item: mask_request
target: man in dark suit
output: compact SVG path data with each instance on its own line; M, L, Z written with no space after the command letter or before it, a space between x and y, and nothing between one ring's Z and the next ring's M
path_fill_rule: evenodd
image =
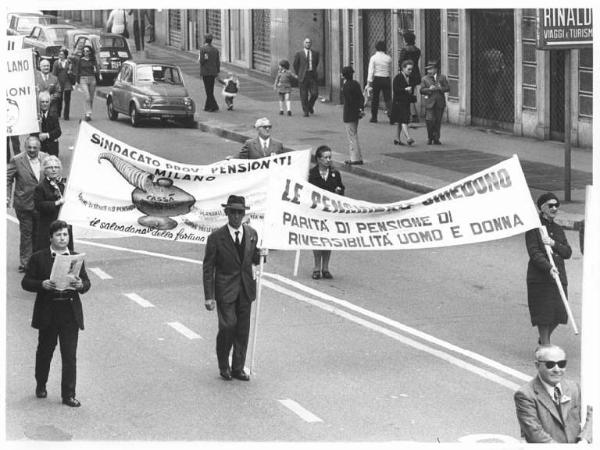
M218 332L216 340L216 349L220 375L227 382L233 378L249 382L250 376L244 372L244 367L250 327L251 303L256 298L256 284L253 264L259 264L260 253L257 247L257 233L252 227L241 224L247 208L244 196L230 195L226 204L222 205L228 218L228 224L211 233L207 240L203 265L203 281L206 309L212 311L216 305L218 316ZM229 364L229 356L233 347L231 368Z
M76 353L79 329L84 330L82 306L79 294L87 292L91 285L83 264L78 275L71 275L69 287L65 290L57 290L55 281L49 279L56 254L69 254L68 245L69 241L68 224L60 219L50 224L50 247L34 253L29 261L21 286L27 291L36 293L36 297L31 326L39 330L38 343L36 354L35 376L37 384L35 393L38 398L47 398L46 386L52 358L57 340L59 340L62 363L61 395L63 404L72 407L80 407L80 402L75 398L76 376Z
M35 73L36 94L46 91L50 94L50 111L54 113L58 113L59 103L61 100L61 87L58 79L54 74L50 73L50 63L47 59L42 59L39 64L40 70Z
M440 136L441 124L444 110L446 106L446 102L445 93L450 90L446 76L439 73L439 64L436 60L428 63L425 67L427 74L422 78L420 92L423 98L426 109L426 122L428 137L427 145L434 144L441 145Z
M314 113L314 105L318 97L318 78L317 69L319 62L319 52L311 49L312 43L311 39L307 37L304 41L304 49L297 52L293 62L293 67L298 79L301 102L305 118Z
M38 215L34 207L34 191L42 176L42 160L49 155L40 152L41 145L38 136L30 135L25 142L25 151L13 157L9 162L7 166L7 209L10 205L11 198L19 224L20 236L20 260L19 271L24 272L27 263L34 249L34 237L37 231ZM11 195L14 186L14 195Z
M244 143L242 148L237 157L240 159L257 159L262 158L276 154L285 153L282 143L271 138L272 124L268 118L264 117L259 119L255 122L255 127L259 135L255 138L249 139Z
M50 110L50 96L48 92L43 91L38 95L40 115L39 117L40 129L39 138L41 142L41 150L50 155L58 156L59 150L59 146L58 139L62 133L60 126L58 115Z
M520 426L522 435L528 443L565 443L586 442L591 443L592 435L592 414L591 405L587 410L585 427L581 428L581 408L580 389L578 383L564 379L567 361L565 351L556 345L539 346L535 352L535 363L538 373L536 377L522 387L514 394L517 416Z
M201 47L199 54L198 61L200 65L200 75L202 76L206 94L206 99L204 111L211 112L216 112L219 108L214 95L214 86L215 80L220 71L220 57L219 50L212 45L213 38L212 34L205 34L205 45Z

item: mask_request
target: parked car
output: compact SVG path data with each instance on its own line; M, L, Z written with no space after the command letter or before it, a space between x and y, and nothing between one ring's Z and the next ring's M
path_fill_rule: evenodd
M28 35L36 25L44 25L63 24L67 22L55 16L45 15L38 12L24 12L20 13L8 13L7 18L8 24L7 35Z
M107 114L110 120L116 120L119 113L128 115L132 126L138 126L143 118L175 119L188 127L195 127L196 123L194 119L195 104L184 84L184 80L179 66L162 62L146 61L130 61L125 61L113 85L109 90L106 98Z
M23 48L32 48L33 50L36 67L39 67L39 61L42 59L50 59L51 67L58 56L59 51L64 41L65 34L67 30L75 29L73 25L61 24L59 25L48 25L34 26L30 34L23 38Z
M133 59L126 39L119 34L105 33L97 34L84 34L77 36L72 50L70 56L79 58L82 54L82 50L85 45L89 45L93 48L100 70L104 83L110 84L118 74L124 61Z
M72 30L68 30L65 34L63 45L70 53L73 49L75 47L75 43L78 37L91 34L95 34L99 31L89 28L76 28Z

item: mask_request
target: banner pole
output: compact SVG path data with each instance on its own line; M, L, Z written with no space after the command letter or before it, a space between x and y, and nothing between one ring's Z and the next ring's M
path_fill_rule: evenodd
M255 311L253 327L253 332L251 352L250 365L249 372L254 375L254 370L258 327L258 322L260 310L260 306L262 291L262 275L263 273L265 256L261 255L260 258L259 273L257 281L257 290Z
M295 257L294 267L293 276L296 277L297 277L298 273L300 256L300 252L299 248L296 252Z
M579 333L577 326L574 319L563 288L558 274L553 274L553 277L559 291L562 301L567 313L568 317L573 329L575 335L578 335ZM553 269L557 269L553 259L551 247L548 245L544 245L550 263ZM541 226L539 229L542 236L545 237L549 237L545 226Z

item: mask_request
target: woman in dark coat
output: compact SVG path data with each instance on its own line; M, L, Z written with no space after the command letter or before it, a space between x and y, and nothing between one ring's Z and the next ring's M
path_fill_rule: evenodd
M330 147L324 145L317 147L315 155L317 165L310 169L309 173L308 182L320 188L340 195L344 195L345 187L343 184L340 172L332 167L332 152ZM314 267L312 275L312 279L319 279L322 277L326 279L333 278L329 270L329 263L331 255L331 250L313 250L314 260Z
M410 77L413 70L414 65L411 60L406 60L402 63L400 73L394 78L392 86L393 90L392 112L390 118L390 124L397 123L397 139L394 139L394 145L403 145L401 138L403 132L406 137L408 145L412 145L415 141L410 137L408 125L410 121L410 105L411 97L414 96L414 87L411 83Z
M421 76L419 66L419 62L421 54L421 50L415 45L416 37L412 31L407 30L402 34L406 45L400 50L399 59L400 66L404 60L409 60L413 61L414 67L411 76L411 84L414 86L418 86L421 82ZM411 103L413 110L412 122L419 122L418 114L416 104L416 96L411 98Z
M35 246L36 250L40 250L49 246L50 242L49 228L50 224L58 218L61 207L64 203L64 195L65 186L61 177L62 166L58 157L52 155L45 158L42 162L42 168L43 178L34 190L34 205L35 209L39 214L39 219L37 233L35 237ZM68 247L70 251L73 251L73 243L72 228L69 224L69 242Z
M530 258L527 273L527 280L528 302L532 325L538 327L540 345L550 345L550 336L558 324L567 324L568 317L557 286L553 278L553 274L558 274L566 296L567 290L567 279L564 260L571 258L572 250L567 241L563 228L554 222L560 204L557 197L552 193L548 192L540 196L536 202L540 213L541 224L546 227L549 236L543 237L538 229L533 229L526 232L525 237L527 250ZM556 268L553 268L548 258L544 245L550 245Z

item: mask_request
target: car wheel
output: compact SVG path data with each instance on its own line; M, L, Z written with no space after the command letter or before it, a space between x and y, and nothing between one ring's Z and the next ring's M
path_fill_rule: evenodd
M193 116L189 117L183 118L181 122L183 126L184 126L187 128L197 128L198 125Z
M140 121L139 114L137 110L136 106L133 102L130 106L129 114L130 116L130 122L133 127L135 127L139 126Z
M118 113L114 108L114 106L111 98L107 98L107 113L109 120L113 121L117 119L118 117Z

